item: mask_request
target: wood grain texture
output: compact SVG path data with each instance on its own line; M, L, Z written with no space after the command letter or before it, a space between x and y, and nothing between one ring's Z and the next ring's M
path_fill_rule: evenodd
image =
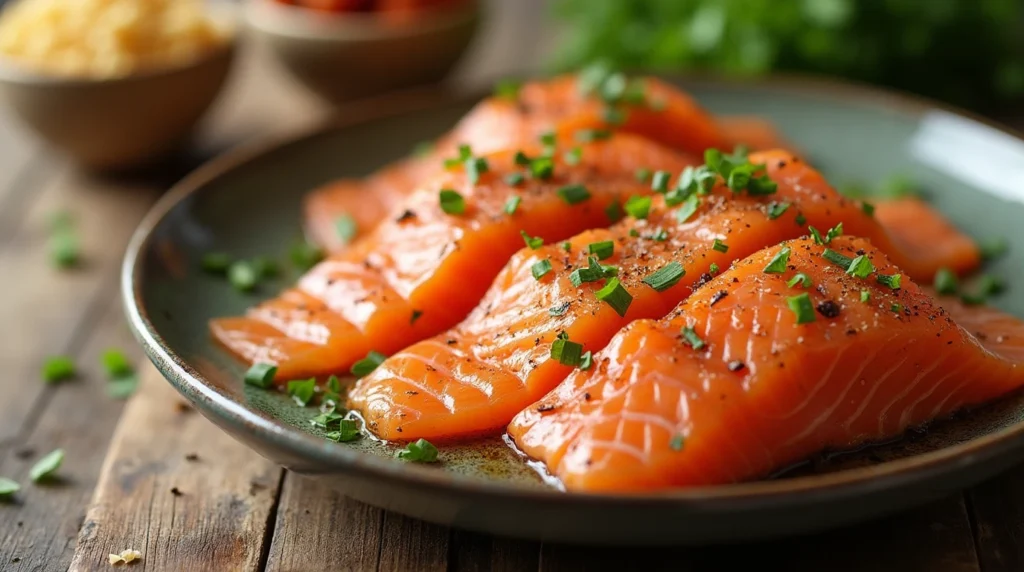
M283 470L232 439L188 407L155 370L148 366L139 391L124 411L103 466L102 475L83 524L71 570L108 570L107 555L130 548L142 551L144 560L132 570L258 570L263 559Z
M541 544L537 542L505 538L459 530L452 530L450 541L449 570L453 572L509 572L525 570L536 571L539 567Z
M104 455L125 402L108 397L106 376L99 362L102 351L111 347L120 348L138 364L142 353L134 342L125 324L117 292L109 292L105 315L90 332L84 350L74 355L81 371L78 379L47 389L52 395L46 408L23 442L0 449L0 475L15 478L24 486L12 505L0 504L0 570L16 570L67 569L72 557L78 532L84 518L86 508L98 480ZM43 486L30 485L27 474L31 466L43 455L57 448L64 448L66 455L58 483Z
M975 487L968 492L968 507L973 517L978 555L982 569L986 572L1016 572L1024 569L1024 465L1020 465L1000 476Z
M406 517L390 512L384 512L382 538L378 570L399 572L411 570L426 572L448 570L449 528Z

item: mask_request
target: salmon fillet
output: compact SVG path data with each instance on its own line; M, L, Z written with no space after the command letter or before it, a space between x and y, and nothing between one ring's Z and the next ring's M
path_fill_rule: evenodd
M610 129L636 134L689 153L698 154L711 147L732 147L719 133L715 121L689 95L656 78L626 79L624 75L608 73L601 84L588 91L581 88L582 78L570 75L524 84L515 99L491 97L478 104L456 126L452 132L439 139L432 152L423 157L400 161L365 179L348 179L327 185L310 193L304 202L305 228L312 241L331 252L339 251L352 241L348 234L338 232L338 221L346 216L356 222L356 235L368 232L399 202L433 174L441 170L444 158L455 155L459 145L466 144L481 154L534 145L543 134L552 132L569 141L579 132ZM621 80L636 95L615 99L606 86ZM609 109L619 114L618 123L609 123Z
M981 263L981 253L976 243L943 217L943 215L919 198L908 197L879 202L875 209L875 216L887 229L894 243L918 263L917 271L922 277L935 274L940 268L948 268L960 275L965 275L977 269Z
M647 491L675 487L730 483L764 476L826 449L844 449L900 435L904 430L1007 393L1024 383L1020 362L1024 323L1010 318L977 321L988 333L985 343L960 326L939 304L904 276L896 290L876 278L902 272L866 239L835 238L827 248L852 260L863 255L874 271L859 278L824 257L826 247L805 238L783 243L754 254L702 287L668 316L658 321L638 320L617 334L588 371L575 370L558 388L513 419L508 433L523 452L541 462L568 490L602 492ZM764 271L785 249L789 253L781 274ZM806 287L788 283L798 271L807 275L812 283Z
M463 319L476 305L505 263L524 243L523 233L542 242L564 239L585 230L610 224L608 208L628 196L650 194L650 185L636 180L635 171L641 167L678 172L696 161L636 136L624 134L584 144L572 159L560 150L554 154L549 177L524 176L523 158L509 151L487 155L486 171L478 174L478 181L460 164L407 197L376 230L348 249L325 260L300 279L296 287L250 310L246 316L212 320L211 329L215 339L244 360L278 365L278 380L343 373L371 350L387 354L447 329ZM444 211L439 197L445 193L459 193L464 211L454 215ZM509 182L509 175L521 175L522 182ZM527 153L536 159L540 152Z
M663 317L700 284L709 280L712 263L725 270L731 262L778 242L805 234L809 223L824 232L842 222L847 232L873 237L892 250L882 228L863 209L862 204L840 196L815 169L785 151L751 154L750 163L766 165L766 174L779 185L774 194L755 196L731 191L721 181L682 224L676 214L687 205L668 209L660 196L646 219L629 218L610 228L584 232L569 241L568 250L558 244L518 252L500 274L477 309L455 328L400 351L359 382L350 394L350 407L361 410L371 431L384 439L453 439L501 431L516 413L558 385L574 368L550 358L552 345L561 332L587 352L598 352L618 330L635 319ZM611 255L599 263L618 267L617 280L632 298L627 310L621 314L596 296L608 280L573 284L573 273L589 266L589 245L609 241L615 246ZM674 263L685 272L671 287L659 290L645 282L655 272ZM540 279L535 279L532 268L546 260L553 268ZM787 208L771 218L785 204Z

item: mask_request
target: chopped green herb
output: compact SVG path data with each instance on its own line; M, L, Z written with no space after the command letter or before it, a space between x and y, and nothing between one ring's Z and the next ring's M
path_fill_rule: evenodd
M631 228L629 231L629 236L632 237L639 237L640 235L639 231L635 228Z
M603 129L581 129L583 130L578 130L574 133L574 137L577 141L585 143L601 140L605 140L610 138L612 134L611 130Z
M603 112L603 120L610 125L622 125L626 121L628 114L626 110L613 107L606 107Z
M681 278L686 274L682 264L677 261L671 261L658 270L646 276L642 281L649 286L659 292L665 291L678 283Z
M677 452L683 450L685 443L685 439L683 435L674 435L670 440L669 445L670 449Z
M795 221L798 226L802 226L806 224L807 220L805 215L802 213L798 213L796 217L795 216Z
M892 303L890 309L894 312L898 313L902 312L904 308L902 304L898 303Z
M463 214L466 209L465 199L457 192L451 189L441 189L439 193L439 201L442 211L450 215L456 215Z
M535 250L540 248L544 245L544 241L542 237L532 237L527 234L524 230L521 230L520 233L525 243L530 249Z
M682 204L688 197L693 195L693 193L687 190L673 189L664 195L665 206L669 208Z
M517 210L521 202L521 198L517 195L513 195L505 204L503 208L504 212L509 215L513 215Z
M340 420L338 430L327 432L326 438L335 442L350 442L358 439L363 436L358 423L355 419L344 418ZM435 455L436 457L436 448Z
M65 455L63 449L56 449L46 455L33 465L29 473L30 479L34 482L38 483L47 481L52 479L64 460Z
M524 166L528 166L531 164L531 160L524 152L520 150L515 153L514 157L514 161L516 165Z
M865 289L862 289L860 293L860 298L861 302L865 303L869 302L871 298L871 294L869 290Z
M875 206L871 203L864 201L861 205L862 212L863 212L868 216L874 216L875 210Z
M289 256L292 263L299 271L304 272L310 269L318 263L324 258L324 251L315 245L303 241L293 245L290 249Z
M836 265L842 267L844 271L848 269L853 262L853 259L833 250L826 248L822 254L823 258Z
M571 241L567 240L561 242L561 248L567 252L571 251L572 244Z
M645 183L649 181L653 175L651 170L647 168L638 168L634 174L636 180L641 183Z
M834 227L828 230L824 238L824 244L830 244L833 239L839 237L843 235L843 225L841 221Z
M612 256L614 252L614 240L597 242L588 244L588 252L595 255L600 260L606 259Z
M138 385L138 377L136 373L132 372L108 380L106 389L109 396L115 399L126 399L136 392Z
M514 101L518 99L519 93L522 86L522 82L514 79L502 79L495 83L494 92L494 96L501 99L512 100Z
M242 292L251 292L256 286L259 279L259 273L255 267L248 261L235 261L228 269L228 277L229 281L234 288Z
M948 268L944 267L937 270L934 280L934 287L937 293L941 295L956 295L959 289L958 280L956 274Z
M786 271L791 251L790 247L783 247L768 263L763 270L766 273L771 273L780 274Z
M371 373L388 358L386 355L375 351L370 351L366 357L356 362L350 369L350 373L357 377L365 377Z
M760 177L752 178L747 185L747 190L748 194L756 196L759 195L767 195L777 193L778 184L767 175L763 175Z
M813 226L808 227L810 233L812 236L814 243L820 245L824 245L825 243L823 238L819 231Z
M564 315L567 311L571 303L567 301L560 305L551 307L548 311L549 315L555 317Z
M342 392L340 381L336 375L330 375L327 381L321 402L335 405L342 402L341 392Z
M978 245L982 258L986 261L992 261L1006 254L1009 249L1009 244L1004 238L997 238L995 239L990 239L982 242Z
M787 297L787 304L789 308L796 316L797 324L804 324L814 322L816 318L812 302L808 293L802 293L795 296Z
M581 362L583 350L582 344L577 343L570 341L567 333L562 331L552 343L550 354L551 359L568 366L575 367L579 366Z
M72 359L66 356L54 356L46 359L42 368L42 377L45 382L50 383L55 383L67 380L73 378L76 374L76 367Z
M582 151L580 147L575 147L568 151L563 154L563 159L565 163L571 166L579 165L582 155Z
M275 365L261 363L256 363L249 368L244 377L245 383L263 388L267 388L273 385L273 381L278 369Z
M699 350L705 347L706 343L699 336L692 327L689 326L682 328L681 333L684 343L690 346L695 350Z
M709 273L713 275L717 275L719 272L719 265L716 263L711 263L709 267Z
M131 363L125 354L119 350L115 349L106 349L101 356L101 362L109 378L114 378L132 373L134 369Z
M651 189L658 193L667 193L670 179L670 174L666 171L660 170L653 173L651 181Z
M65 229L54 233L50 238L50 255L55 265L61 268L66 268L71 267L77 264L80 258L80 247L78 239L75 233L69 229Z
M730 247L724 242L719 239L715 239L712 246L713 250L723 253L727 253Z
M614 268L602 266L594 256L588 256L588 266L575 269L569 276L571 282L575 287L579 287L584 283L597 281L606 278L606 268Z
M251 265L259 278L272 278L277 276L280 272L279 266L274 260L264 257L255 257L250 262Z
M550 272L552 271L552 265L549 259L544 259L534 263L531 267L531 273L536 280L539 280Z
M329 412L324 412L310 420L310 423L315 427L323 429L329 429L334 425L338 425L345 416L334 411L327 411Z
M787 282L787 286L791 288L799 284L802 288L807 288L813 285L811 278L807 274L803 273L797 273Z
M872 274L875 270L873 265L866 255L860 255L852 260L846 271L847 274L862 279L866 278Z
M413 309L411 313L410 320L410 325L415 323L423 314L424 313L420 310Z
M624 213L621 206L617 200L611 203L606 207L604 211L610 222L617 222L624 217Z
M648 196L632 196L625 203L624 208L627 214L637 219L645 219L648 217L650 209L652 205L652 199Z
M446 169L451 169L471 159L472 157L472 151L470 146L464 144L458 146L458 158L444 159L444 165Z
M539 136L539 140L542 145L546 147L553 147L557 144L556 134L551 131L543 133Z
M421 158L425 157L429 155L434 151L435 147L434 142L430 141L421 141L414 146L411 154L415 157Z
M397 452L396 456L401 459L412 462L431 463L437 461L438 455L438 451L436 447L428 441L421 438L414 442L407 444L405 448Z
M20 485L16 482L8 478L0 477L0 500L7 499L20 490Z
M588 370L592 367L593 363L593 357L591 351L586 351L581 357L579 369L584 371Z
M609 304L620 316L624 316L632 302L633 298L621 284L617 278L611 278L604 287L595 292L596 298Z
M468 181L474 185L478 183L481 174L488 172L489 166L486 159L477 157L467 160L465 166Z
M540 157L529 162L529 168L531 176L536 179L547 180L553 175L554 167L554 161L549 157Z
M525 176L520 172L513 172L506 175L503 180L507 184L513 186L518 186L525 180Z
M771 202L767 208L767 215L770 220L774 220L782 216L787 211L791 204L787 202Z
M588 200L591 196L590 192L581 184L570 185L564 186L557 190L558 196L568 204L573 205Z
M683 203L683 204L676 212L676 220L681 224L686 222L695 214L699 207L700 203L700 198L696 195L690 195Z
M660 242L666 241L669 236L666 230L662 229L663 228L658 228L653 234L648 237L652 240Z
M895 274L891 275L877 274L876 278L878 282L891 288L892 289L899 289L901 286L901 274Z
M292 380L287 382L287 394L292 397L297 404L304 407L311 402L315 394L316 386L316 382L315 377L303 380Z
M341 239L343 243L349 243L358 234L358 228L356 220L350 214L343 214L335 219L335 229L339 238Z
M203 255L201 262L201 268L206 272L213 274L225 274L232 262L230 255L222 252L211 252Z

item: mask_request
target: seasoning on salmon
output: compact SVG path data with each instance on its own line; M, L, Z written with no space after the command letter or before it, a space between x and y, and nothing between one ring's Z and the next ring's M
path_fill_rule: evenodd
M364 180L347 179L330 184L310 193L304 203L305 227L312 241L331 252L337 252L352 242L337 232L337 221L347 216L355 220L360 235L371 231L379 221L419 185L439 171L444 158L455 155L459 145L469 145L478 155L535 144L542 135L553 132L564 142L604 137L612 130L636 134L683 151L699 155L708 147L724 147L728 143L719 134L715 122L690 96L656 78L632 78L600 67L580 76L570 75L524 84L515 98L491 97L479 103L447 134L439 139L426 156L409 158L391 165Z
M840 450L896 436L912 427L1003 395L1024 383L1019 342L1007 347L996 339L1022 339L1024 324L1014 319L976 323L986 341L964 328L865 239L839 237L826 246L804 238L759 251L708 283L661 321L638 320L614 336L607 348L593 356L591 369L575 371L551 393L519 414L509 427L509 434L523 452L540 462L571 491L613 492L658 490L673 487L730 483L764 476L825 449ZM764 272L764 267L787 248L789 269L782 273ZM861 258L870 262L872 271L857 273L839 263ZM807 289L786 284L798 272L808 275L815 287ZM718 290L729 295L714 303ZM698 348L688 336L702 340Z
M730 187L722 177L707 195L695 192L684 199L670 193L659 197L646 209L632 209L645 218L630 218L611 228L584 232L563 244L522 250L509 261L479 305L458 327L405 349L387 360L371 375L361 380L350 394L350 406L361 410L371 430L384 439L451 439L501 431L514 415L555 387L578 365L552 355L553 346L579 345L579 356L602 349L615 332L635 319L662 317L696 289L705 289L718 269L776 242L806 234L808 224L833 237L841 228L888 244L883 228L856 203L837 194L817 171L787 152L777 151L751 154L748 165L765 165L766 173L777 186L770 194ZM608 257L596 257L594 245L612 243ZM540 278L533 274L534 266L544 261L551 266ZM615 294L619 299L613 304L607 299Z
M674 172L695 164L691 159L638 137L624 134L580 145L579 156L569 162L560 148L548 157L545 150L506 151L479 157L466 148L448 162L451 168L404 199L376 230L346 250L325 260L304 276L295 288L251 310L246 317L213 320L212 333L223 345L247 361L277 365L277 380L342 373L371 350L387 354L440 332L459 322L475 307L508 258L528 241L550 242L567 238L581 231L610 224L609 214L622 198L651 193L650 185L636 181L635 170L642 166Z

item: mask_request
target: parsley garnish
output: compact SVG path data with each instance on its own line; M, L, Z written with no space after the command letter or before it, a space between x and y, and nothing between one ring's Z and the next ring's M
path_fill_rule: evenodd
M35 463L30 470L29 475L32 481L37 483L51 480L56 472L60 468L65 456L63 449L56 449L45 456Z
M431 463L437 461L438 455L438 451L436 447L428 441L421 438L414 442L407 444L405 448L398 451L395 455L401 459L412 462Z
M579 366L582 360L583 348L582 344L577 343L570 341L567 333L562 331L552 343L550 354L551 359L568 366L575 367Z
M439 193L439 201L442 211L450 215L459 215L464 213L466 209L465 201L461 194L452 189L441 189Z
M766 273L771 273L780 274L786 271L787 266L791 252L790 247L783 247L770 261L763 270Z
M693 328L689 326L687 326L681 329L681 334L684 343L690 346L695 350L699 350L705 347L706 343L699 336Z
M531 237L525 230L521 230L520 233L525 243L531 250L535 250L541 248L544 244L544 239L541 237Z
M531 273L536 280L539 280L552 271L552 265L549 259L544 259L534 263L531 267Z
M315 395L316 383L315 377L303 380L292 380L287 382L287 392L297 404L304 407L310 403Z
M42 377L45 382L50 383L55 383L67 380L73 378L76 374L76 367L74 362L70 357L64 356L55 356L46 359L42 368Z
M388 358L386 355L375 351L370 351L366 357L356 362L350 369L350 373L357 377L365 377L371 373Z
M273 385L273 381L277 371L277 366L263 363L256 363L251 366L244 376L245 383L263 388L267 388Z
M559 188L557 191L558 196L564 200L567 204L574 205L580 203L589 199L591 196L590 192L581 184L573 184Z

